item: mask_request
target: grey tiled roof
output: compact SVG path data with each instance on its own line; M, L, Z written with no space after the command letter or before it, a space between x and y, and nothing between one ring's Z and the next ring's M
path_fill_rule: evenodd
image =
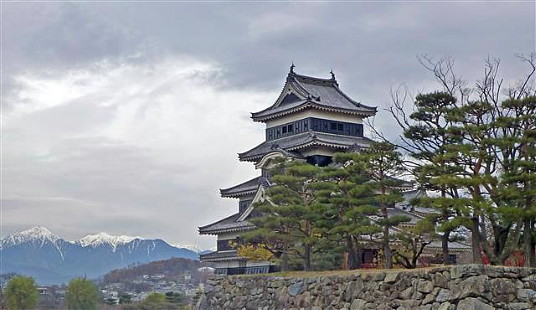
M221 196L224 197L234 198L237 197L247 194L255 193L262 182L262 176L258 176L258 177L237 185L226 189L220 189Z
M396 208L387 208L388 217L397 216L405 216L411 219L409 220L411 221L402 223L402 225L406 224L410 224L413 225L417 223L421 218L421 217L415 214L408 211L403 210Z
M376 107L367 106L353 100L340 90L337 82L334 78L330 79L323 79L301 75L299 75L291 71L288 76L284 90L289 84L297 93L303 97L301 100L277 103L264 110L258 112L252 113L252 118L257 121L261 121L303 109L312 108L335 110L345 113L359 114L365 116L375 115L376 111Z
M203 262L215 262L220 261L235 260L240 259L237 254L237 251L233 250L233 251L216 252L200 255L200 260Z
M203 226L199 227L199 234L217 234L227 232L231 232L247 230L255 227L250 223L246 221L241 221L237 222L237 221L241 214L239 212L228 217L208 225Z
M252 149L243 153L239 153L239 159L243 161L255 161L261 158L265 155L275 150L281 149L292 152L313 145L324 145L344 149L348 149L355 146L360 147L367 147L371 141L367 138L363 137L345 136L326 133L310 131L298 134L264 142Z
M453 251L460 250L470 250L471 248L471 246L458 242L448 242L449 251L450 250L455 250ZM434 241L428 245L426 246L429 248L437 248L441 249L442 248L442 244L441 241Z

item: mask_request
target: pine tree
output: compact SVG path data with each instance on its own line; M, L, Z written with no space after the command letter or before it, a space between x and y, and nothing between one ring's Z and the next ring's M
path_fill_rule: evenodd
M444 214L444 219L453 218L439 226L443 231L463 225L470 229L474 263L482 263L481 248L493 264L502 264L522 242L528 266L536 264L534 225L534 140L535 114L533 97L535 86L533 77L536 73L536 54L519 57L530 66L530 70L517 85L506 90L502 88L503 79L498 76L499 60L488 58L485 62L484 77L472 88L468 88L463 80L454 74L452 59L445 58L435 61L428 57L420 57L421 64L433 73L444 89L444 94L457 98L448 109L437 108L421 115L422 106L417 106L414 120L429 122L428 115L437 115L442 132L458 140L449 141L441 140L442 153L435 152L435 147L429 153L431 161L426 166L417 161L416 175L420 177L420 183L441 192L443 187L451 195L421 202L439 207L451 215ZM416 156L413 147L416 142L434 140L422 128L414 127L414 131L402 138L405 150ZM406 115L398 93L394 93L395 105L390 111L404 130L414 125ZM440 169L442 163L446 163L447 170ZM448 240L444 237L443 244Z
M451 233L465 222L456 217L458 201L460 194L457 186L451 184L452 178L460 170L452 159L457 154L448 148L462 141L456 126L461 114L457 111L456 98L447 92L436 92L427 94L418 95L414 103L414 112L406 119L401 119L402 108L399 104L391 108L391 112L397 119L403 130L403 147L411 158L411 166L413 174L421 189L434 192L439 195L424 197L414 202L416 204L437 209L438 213L433 220L439 225L438 229L441 233L442 252L443 264L449 264L449 251L448 244Z
M326 236L343 243L348 256L348 265L350 269L360 268L362 261L363 245L367 243L362 236L372 235L379 232L379 226L370 217L378 213L378 206L374 205L375 190L366 173L363 155L356 153L336 153L333 158L334 165L326 168L320 176L322 180L319 186L323 204L322 215L320 225L325 231Z
M360 153L364 155L362 158L366 170L366 174L370 179L370 181L377 193L374 198L375 201L379 207L379 217L378 224L382 227L381 238L381 243L385 260L384 268L393 268L393 257L391 243L395 237L391 232L392 228L411 219L405 216L389 216L389 208L394 207L395 203L403 201L403 197L397 189L401 182L399 177L403 171L403 162L400 153L396 151L395 146L387 142L373 142L369 148Z
M258 228L243 235L246 240L264 243L270 245L270 250L276 253L280 257L282 270L288 269L289 259L298 258L302 263L302 268L306 271L311 270L313 253L321 237L317 225L319 218L319 203L315 186L318 182L317 177L322 168L300 161L282 162L277 170L272 173L271 183L275 184L266 190L266 200L255 205L262 215L250 221Z

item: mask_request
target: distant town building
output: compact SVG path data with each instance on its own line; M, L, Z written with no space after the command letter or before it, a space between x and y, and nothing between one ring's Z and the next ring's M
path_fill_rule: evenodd
M264 199L264 192L270 185L269 170L274 166L274 159L282 157L303 160L316 165L325 166L331 163L333 154L340 152L357 151L370 145L371 140L364 136L363 119L376 115L377 108L363 104L352 99L341 90L333 72L331 72L331 78L319 78L297 74L292 64L283 89L274 104L263 110L252 114L252 121L266 123L265 141L248 151L239 154L239 160L253 163L260 172L258 177L229 188L219 190L222 197L238 199L238 212L214 223L199 227L199 234L217 235L217 251L200 256L201 261L215 263L217 274L233 274L266 273L274 271L278 268L269 262L253 262L238 256L232 245L238 239L240 234L255 227L247 219L257 216L253 204ZM408 225L414 224L422 216L421 212L430 212L422 208L417 211L408 207L408 199L418 194L409 182L405 182L400 189L407 191L406 202L390 208L389 214L398 215L404 214L412 219ZM374 248L362 254L364 263L373 262ZM458 246L465 249L463 245Z

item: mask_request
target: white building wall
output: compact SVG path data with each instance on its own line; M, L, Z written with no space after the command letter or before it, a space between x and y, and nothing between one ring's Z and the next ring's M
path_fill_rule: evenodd
M229 240L236 239L239 235L239 233L223 233L225 234L220 234L217 236L217 240Z

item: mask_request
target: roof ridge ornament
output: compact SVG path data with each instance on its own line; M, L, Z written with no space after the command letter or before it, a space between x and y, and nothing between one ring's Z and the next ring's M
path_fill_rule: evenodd
M337 83L336 78L332 67L330 71L331 76L331 80L335 82L333 83L338 86L338 81Z
M293 61L291 61L290 70L287 76L287 82L291 81L292 79L296 74L294 71L294 69L295 65L294 65Z

